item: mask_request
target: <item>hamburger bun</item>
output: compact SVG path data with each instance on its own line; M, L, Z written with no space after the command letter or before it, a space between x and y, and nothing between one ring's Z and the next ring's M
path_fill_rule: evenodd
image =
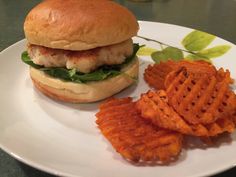
M70 50L86 50L98 47L110 45L122 42L136 35L138 30L138 24L134 15L124 7L114 2L107 0L45 0L30 11L25 20L24 27L25 36L29 43L46 47L51 48Z
M36 88L46 95L52 98L57 100L75 103L79 103L94 102L111 96L114 94L119 92L133 83L134 83L134 78L138 78L139 64L137 57L130 63L122 69L122 74L102 81L90 82L85 84L81 83L81 84L71 82L67 82L62 80L51 77L42 71L35 69L31 67L30 70L30 75L33 82Z
M25 63L30 65L30 75L34 85L40 91L51 98L68 102L79 103L94 102L111 96L119 92L133 83L138 74L139 66L137 58L132 60L134 53L130 49L127 53L127 48L133 48L133 43L131 38L136 35L139 27L135 16L126 8L110 0L45 0L32 9L27 16L24 23L24 30L26 38L28 42L27 53L33 64ZM59 78L65 78L58 75L53 77L43 71L44 67L48 69L58 67L68 70L75 69L77 73L82 74L91 73L104 66L108 66L119 65L126 62L126 58L130 62L118 70L123 74L97 81L93 81L82 83L74 82L70 79L66 81ZM123 41L130 41L127 47ZM80 68L90 68L86 71ZM67 61L70 61L70 65L67 65ZM40 66L35 68L35 64ZM42 69L34 69L42 67Z

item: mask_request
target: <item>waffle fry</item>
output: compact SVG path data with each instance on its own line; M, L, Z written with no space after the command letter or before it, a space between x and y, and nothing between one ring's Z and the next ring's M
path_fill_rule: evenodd
M100 111L96 114L97 118L96 122L103 135L107 138L115 149L119 153L126 159L136 162L151 162L160 161L164 163L168 163L180 153L182 145L182 135L178 133L160 128L156 127L153 125L145 121L140 115L135 108L135 104L130 98L118 99L113 98L104 103L100 107Z
M214 65L211 64L202 60L196 61L190 61L182 60L178 62L175 63L177 64L175 65L178 66L173 69L177 69L179 68L184 67L186 68L188 72L193 74L193 73L198 75L207 74L209 76L215 75L217 70L216 69L214 66Z
M169 72L170 72L174 69L176 64L172 60L165 62L160 62L160 64L149 65L146 69L144 74L144 78L145 80L149 85L149 86L154 88L158 90L160 89L164 89L164 84L165 78Z
M232 112L235 108L236 103L235 96L229 89L229 85L232 81L230 74L227 70L225 73L222 69L216 72L216 76L210 76L206 74L202 74L201 76L193 74L188 72L186 68L180 68L179 70L173 71L166 76L165 84L166 90L169 100L170 105L175 109L177 113L181 115L188 123L193 124L202 124L206 125L215 122L219 118L226 113Z
M200 124L191 124L184 120L183 117L178 114L168 103L168 99L165 91L161 90L162 91L150 91L145 94L142 94L141 98L137 102L136 107L141 113L142 117L152 122L156 126L171 130L177 131L184 134L196 136L207 137L216 136L221 133L228 132L230 133L234 131L235 126L232 120L232 116L225 116L220 118L216 121L212 123L204 125L199 123Z
M149 86L154 88L158 90L161 89L165 89L165 85L164 84L165 78L170 72L179 68L184 67L188 70L188 72L197 74L199 75L206 74L209 76L214 75L216 74L216 70L214 66L204 61L196 61L194 62L182 60L182 61L177 62L170 60L166 62L162 62L159 64L149 65L145 71L144 76L145 81L149 84Z
M180 132L184 134L193 134L191 127L175 112L173 108L168 105L168 100L165 91L161 90L156 92L150 91L145 94L142 94L140 99L137 102L136 107L140 112L143 118L150 120L151 120L151 122L159 127L160 127Z
M150 86L158 90L155 91L149 91L141 96L137 102L133 102L131 98L117 99L113 98L100 105L100 111L96 114L97 118L96 122L103 135L108 139L117 152L121 154L124 158L134 162L155 162L168 163L177 158L181 150L184 135L189 135L199 137L204 143L209 144L219 135L223 133L232 133L236 127L236 96L234 92L230 90L229 85L233 83L233 79L230 78L230 71L221 69L216 70L214 66L202 61L191 62L187 61L173 62L175 61L166 61L168 62L153 65L149 65L145 71L144 78Z

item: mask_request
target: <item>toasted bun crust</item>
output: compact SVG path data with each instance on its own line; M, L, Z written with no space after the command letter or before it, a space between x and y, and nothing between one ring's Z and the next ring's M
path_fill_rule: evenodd
M137 34L138 28L138 24L134 15L127 9L118 4L108 0L45 0L30 11L25 20L24 27L25 35L29 43L43 46L51 48L55 48L69 50L86 50L98 47L119 43L128 39Z
M138 59L136 59L122 70L126 74L121 74L115 77L106 80L81 84L70 82L66 82L59 79L53 78L47 75L42 71L35 69L31 67L30 70L30 75L33 82L36 88L46 95L54 99L69 102L76 103L80 103L93 102L104 99L113 95L119 92L133 83L134 81L133 77L138 77L139 65Z

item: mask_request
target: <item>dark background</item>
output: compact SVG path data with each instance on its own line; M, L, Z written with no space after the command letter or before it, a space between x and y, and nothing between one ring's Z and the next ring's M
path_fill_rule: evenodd
M136 16L140 20L152 21L175 24L201 30L218 36L234 43L236 43L236 0L154 0L147 2L136 2L125 0L117 0L115 1L129 8ZM33 6L40 2L39 0L0 0L0 51L12 44L24 38L23 30L22 28L25 16ZM53 177L53 176L37 170L26 165L14 159L0 149L0 177ZM236 168L232 169L214 176L215 177L236 177Z

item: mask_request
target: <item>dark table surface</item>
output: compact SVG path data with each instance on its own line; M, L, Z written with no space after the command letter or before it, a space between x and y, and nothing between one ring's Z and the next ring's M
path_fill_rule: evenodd
M119 3L129 8L136 16L140 20L152 21L175 24L205 31L214 34L231 42L236 43L236 0L154 0L147 2L137 2L125 0L115 0ZM24 38L23 30L22 28L24 19L28 11L41 0L0 0L0 51L19 40ZM0 148L0 177L52 177L54 176L35 169L16 160L4 152ZM215 177L236 177L236 167L234 168L214 176Z

